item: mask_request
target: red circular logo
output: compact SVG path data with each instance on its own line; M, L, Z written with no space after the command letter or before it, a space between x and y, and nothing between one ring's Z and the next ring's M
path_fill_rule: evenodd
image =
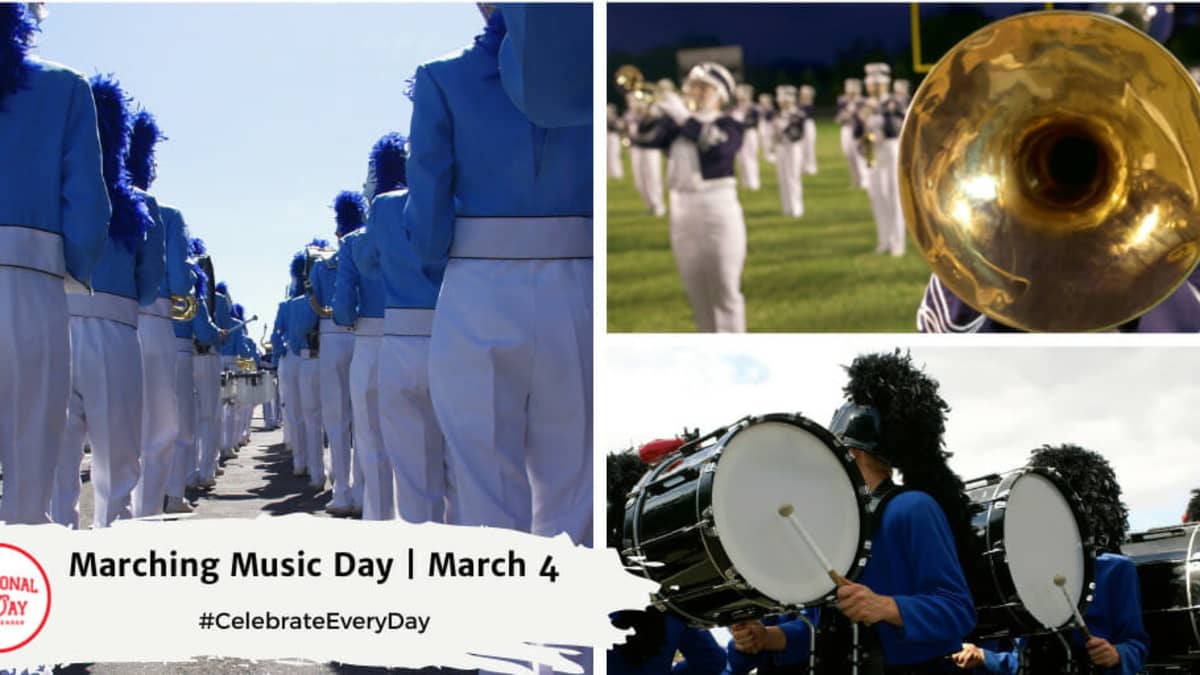
M42 630L48 618L51 601L51 593L48 577L39 562L24 549L5 543L0 543L0 653L16 650L28 643Z

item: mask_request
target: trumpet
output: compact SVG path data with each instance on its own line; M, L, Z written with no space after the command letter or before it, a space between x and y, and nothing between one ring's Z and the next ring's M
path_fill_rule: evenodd
M198 302L194 295L179 296L175 295L171 295L171 319L177 321L191 321L195 316L198 310Z
M633 93L637 99L646 103L654 103L656 94L655 88L646 82L643 74L635 65L627 64L619 67L614 76L615 83L618 89L626 93Z
M1200 93L1186 69L1156 41L1121 21L1100 14L1072 11L1041 11L1009 17L986 26L953 47L929 73L913 97L899 140L899 180L902 209L911 234L940 282L970 306L1000 323L1026 331L1084 331L1114 328L1153 309L1184 282L1200 260Z

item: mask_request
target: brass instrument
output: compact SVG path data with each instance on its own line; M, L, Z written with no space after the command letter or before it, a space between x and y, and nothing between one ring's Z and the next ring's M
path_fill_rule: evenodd
M308 296L310 304L315 312L322 318L328 318L332 316L332 307L321 307L312 292L311 279L311 271L317 263L332 259L337 251L310 245L305 247L306 259L304 282L305 291Z
M914 239L940 281L970 306L1007 326L1029 331L1078 331L1110 329L1141 315L1169 296L1200 262L1200 92L1183 66L1158 43L1126 24L1103 15L1071 11L1041 11L1005 18L981 29L952 48L929 73L914 96L900 137L899 182L904 216Z
M177 321L191 321L195 316L198 310L198 302L194 295L189 295L183 296L171 295L171 319Z
M656 96L656 90L654 86L647 83L643 74L637 67L631 64L619 66L614 76L616 87L626 93L633 93L637 99L646 103L653 103Z
M236 359L236 365L239 372L254 372L256 369L254 358L238 357Z

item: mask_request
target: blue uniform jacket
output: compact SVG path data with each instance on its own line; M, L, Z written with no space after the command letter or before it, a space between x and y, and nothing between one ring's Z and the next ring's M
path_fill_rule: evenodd
M289 354L299 354L301 350L308 349L307 335L318 326L319 318L312 308L307 294L287 300L284 340Z
M287 311L288 301L285 300L280 302L277 308L274 324L270 339L273 353L273 358L277 365L279 359L288 354L284 336L286 331Z
M768 626L777 626L784 632L786 639L785 650L773 652L764 651L757 654L749 654L737 650L732 639L728 644L727 649L730 672L734 675L745 675L751 671L767 664L778 666L806 663L808 657L810 642L810 629L804 621L791 615L765 617L761 622ZM804 615L815 625L819 623L820 609L804 609Z
M356 264L369 276L377 263L384 290L386 307L427 309L435 307L445 262L430 267L423 264L415 233L410 231L411 223L406 216L406 207L410 194L407 190L396 190L379 195L373 200L368 221L365 244L357 254Z
M181 338L193 339L203 346L214 346L220 344L220 337L218 328L212 321L204 298L198 298L198 306L196 316L190 321L172 321L173 326L176 337Z
M726 655L709 631L689 627L676 617L669 614L665 616L666 624L666 640L657 653L647 661L637 665L628 663L616 649L608 649L607 672L611 675L664 675L669 672L675 675L715 675L726 669ZM683 655L684 659L672 666L672 661L677 650Z
M0 224L31 228L62 235L66 271L82 283L89 284L105 247L111 210L101 164L101 151L94 100L88 83L80 74L63 66L29 58L27 86L7 97L0 115L0 218Z
M237 322L232 315L232 302L229 296L218 292L215 295L215 302L214 321L218 328L229 331L224 342L220 346L219 352L223 356L236 356L239 342L244 329L228 330Z
M338 253L328 260L320 260L315 263L310 271L309 277L311 284L312 297L316 299L320 307L324 308L331 307L334 295L337 276L336 266L340 263L340 248Z
M368 237L365 229L360 229L343 237L339 251L339 260L333 304L333 319L340 326L353 326L359 317L380 318L384 317L385 293L383 281L379 274L378 247L364 246ZM359 268L358 259L374 255L373 273L369 274ZM421 275L420 280L423 284L429 284ZM413 270L420 276L419 266ZM358 249L371 249L362 252Z
M504 28L494 20L475 43L458 52L427 63L417 68L413 88L413 105L407 173L410 195L404 209L407 229L423 263L426 276L439 288L453 238L455 216L500 217L592 216L592 140L591 125L549 129L537 126L516 108L501 84L497 56Z
M159 297L169 297L170 295L185 296L192 292L193 282L192 275L188 262L188 247L189 235L184 218L179 210L164 204L158 204L158 208L164 228L166 266L164 279L159 290Z
M502 5L501 10L507 29L499 54L499 68L503 86L516 107L532 121L543 127L590 126L592 122L592 89L591 85L593 28L591 3L515 3Z
M133 253L123 245L109 238L105 241L102 254L92 273L92 286L96 292L103 292L135 300L140 305L149 305L157 298L159 286L162 280L163 254L161 230L155 221L149 229L145 238L138 242Z
M1118 554L1104 553L1097 557L1095 565L1095 591L1093 601L1083 617L1093 635L1109 641L1121 655L1118 667L1100 670L1105 675L1134 675L1141 671L1149 651L1149 639L1142 622L1139 582L1135 566L1129 558ZM996 652L985 649L985 664L982 672L1014 675L1018 672L1019 660L1018 651ZM1082 630L1072 630L1068 638L1073 645L1082 646L1086 641ZM1022 641L1018 640L1018 650Z
M166 231L160 207L155 197L146 192L134 187L135 192L140 195L146 204L152 221L152 226L147 230L145 238L145 252L138 255L146 257L138 266L138 274L139 304L145 305L153 303L159 296L159 288L165 283L166 275ZM148 290L153 286L154 294L146 301L142 296L142 289Z

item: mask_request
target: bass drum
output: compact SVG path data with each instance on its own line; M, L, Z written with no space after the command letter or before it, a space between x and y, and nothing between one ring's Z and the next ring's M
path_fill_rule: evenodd
M1132 534L1121 552L1132 559L1136 566L1139 577L1144 626L1150 637L1150 651L1146 665L1166 669L1172 668L1184 672L1200 672L1200 523L1158 528Z
M977 640L1000 637L1016 637L1055 632L1073 622L1072 604L1077 606L1082 615L1091 601L1094 588L1094 548L1079 499L1057 472L1051 469L1028 467L1002 474L993 474L966 483L967 493L977 509L972 523L985 557L975 566L966 570L977 609L977 622L973 637ZM1070 605L1054 582L1057 575L1065 576Z
M827 602L836 586L791 525L777 513L782 504L791 504L833 567L849 579L856 578L866 563L870 544L867 530L867 489L848 451L823 427L797 414L773 414L748 418L689 442L663 460L635 487L625 509L623 557L630 569L662 584L654 599L656 605L679 614L695 626L723 625Z

